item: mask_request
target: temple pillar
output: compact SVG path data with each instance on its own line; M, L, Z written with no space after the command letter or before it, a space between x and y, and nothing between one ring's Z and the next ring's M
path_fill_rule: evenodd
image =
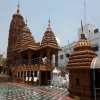
M33 75L33 79L34 77L34 70L33 73L32 72Z
M58 51L56 51L55 58L55 66L58 67Z
M19 70L19 78L21 78L21 72Z
M26 75L26 71L23 71L24 75L23 76L23 82L25 82Z
M17 79L18 77L18 71L17 73Z
M40 74L40 71L37 71L37 75L38 81L38 86L40 83L40 76L39 78Z
M27 76L27 70L26 72L26 78Z
M47 59L49 64L51 64L50 54L50 50L47 50Z
M23 78L22 76L24 82L24 70L23 72Z
M29 71L29 77L31 77L31 71Z
M41 85L41 72L40 70L39 79L39 85Z
M52 66L55 67L55 54L53 54L52 57Z
M39 79L39 73L41 72L37 71L37 76Z

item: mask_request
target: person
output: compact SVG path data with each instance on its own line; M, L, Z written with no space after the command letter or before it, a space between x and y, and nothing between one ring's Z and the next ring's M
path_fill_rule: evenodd
M43 64L47 64L47 58L46 56L43 58L42 59Z

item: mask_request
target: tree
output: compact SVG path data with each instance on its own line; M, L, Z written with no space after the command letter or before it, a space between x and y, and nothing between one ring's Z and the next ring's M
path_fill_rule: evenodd
M4 72L6 65L6 57L5 59L1 53L0 56L0 72Z

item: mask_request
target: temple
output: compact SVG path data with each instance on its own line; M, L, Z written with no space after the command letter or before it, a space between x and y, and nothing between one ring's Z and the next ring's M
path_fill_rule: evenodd
M94 97L93 90L93 75L91 71L91 63L94 57L96 57L96 55L94 51L93 52L91 45L90 47L90 43L85 36L84 32L83 31L83 26L81 22L82 32L80 34L80 38L78 42L75 44L74 49L69 58L69 62L68 63L67 68L69 71L69 91L71 95L72 96L76 96L80 98L80 100L94 100L93 97L94 99L93 95Z
M55 56L55 60L56 64L55 64L57 67L58 59L58 53L59 47L55 36L50 24L51 24L50 19L48 22L48 26L45 32L41 42L36 42L30 30L25 22L23 17L20 13L20 9L19 4L16 12L13 16L10 24L9 35L8 41L7 56L7 64L9 68L9 73L12 77L13 81L24 82L28 81L37 84L35 83L42 85L47 85L48 83L51 79L51 72L53 68L52 64L53 56L54 54Z

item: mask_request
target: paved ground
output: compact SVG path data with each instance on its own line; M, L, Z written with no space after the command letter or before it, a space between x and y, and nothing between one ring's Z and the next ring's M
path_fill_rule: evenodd
M60 89L53 87L49 87L41 86L43 87L38 86L34 87L35 86L28 86L23 84L13 83L0 83L0 100L71 100L66 98L68 98L67 95L68 93L66 89Z

